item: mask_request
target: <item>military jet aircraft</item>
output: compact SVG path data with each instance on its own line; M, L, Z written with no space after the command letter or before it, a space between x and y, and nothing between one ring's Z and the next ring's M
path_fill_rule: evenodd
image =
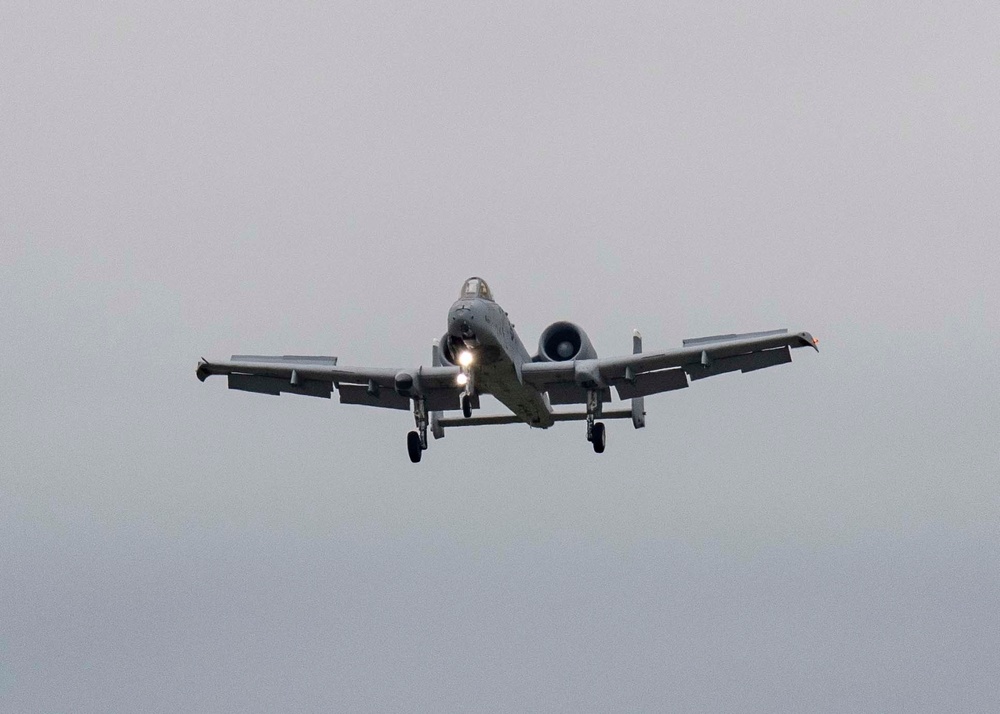
M234 355L230 361L212 362L203 359L196 368L199 380L218 374L228 375L228 388L271 395L290 393L330 399L335 387L342 403L413 411L417 428L406 435L410 461L417 463L428 446L428 428L435 438L442 438L450 427L523 423L543 430L560 421L586 421L586 437L597 454L605 452L606 426L599 419L631 419L635 429L645 427L644 396L689 387L689 382L728 372L747 372L791 362L790 348L817 347L817 341L808 332L790 333L786 330L722 335L684 340L681 349L643 353L640 333L633 332L632 354L600 359L583 328L564 320L549 325L541 335L536 356L529 353L483 279L474 276L464 282L458 299L448 311L448 330L432 347L432 367L386 368L340 366L336 357ZM481 394L491 394L509 409L509 413L477 416ZM629 408L607 408L613 387L621 400L630 400ZM584 410L555 410L556 405L584 405ZM460 409L461 415L444 415Z

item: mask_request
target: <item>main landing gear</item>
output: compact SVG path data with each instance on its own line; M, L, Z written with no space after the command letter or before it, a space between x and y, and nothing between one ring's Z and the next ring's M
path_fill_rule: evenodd
M606 443L606 432L604 423L595 422L592 427L589 439L592 443L595 453L602 453L605 451Z
M599 454L604 452L606 447L606 434L605 425L601 422L595 422L596 417L600 416L602 409L601 396L599 392L595 390L589 390L587 398L587 440L592 443L594 451Z
M410 460L414 463L420 462L422 455L422 451L428 448L427 430L428 428L428 415L427 411L426 400L422 398L414 398L414 416L417 429L407 433L407 449Z
M421 459L423 447L421 443L420 434L416 431L410 431L407 435L407 449L411 462L418 463Z

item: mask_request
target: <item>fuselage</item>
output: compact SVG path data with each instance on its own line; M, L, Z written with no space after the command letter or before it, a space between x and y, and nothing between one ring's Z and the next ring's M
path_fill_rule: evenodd
M521 379L521 366L533 360L510 322L506 312L491 298L463 289L463 294L451 307L448 316L448 334L455 344L472 354L472 362L467 369L476 393L491 394L532 427L545 428L554 424L550 408L543 394Z

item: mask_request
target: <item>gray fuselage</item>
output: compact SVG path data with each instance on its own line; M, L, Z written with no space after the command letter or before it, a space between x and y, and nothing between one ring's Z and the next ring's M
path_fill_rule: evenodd
M546 428L554 424L548 404L542 393L521 380L521 367L532 359L505 312L492 300L476 297L464 297L453 303L448 316L448 334L474 356L469 371L476 393L491 394L532 427Z

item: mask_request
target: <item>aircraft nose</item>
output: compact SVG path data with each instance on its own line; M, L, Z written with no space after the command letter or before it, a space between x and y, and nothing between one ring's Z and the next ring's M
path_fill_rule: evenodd
M458 338L463 338L468 337L474 334L471 323L473 318L471 309L466 305L459 303L454 306L449 313L449 319L448 330L451 335Z
M462 303L458 303L452 307L449 313L449 322L452 322L470 319L472 312L469 306Z

